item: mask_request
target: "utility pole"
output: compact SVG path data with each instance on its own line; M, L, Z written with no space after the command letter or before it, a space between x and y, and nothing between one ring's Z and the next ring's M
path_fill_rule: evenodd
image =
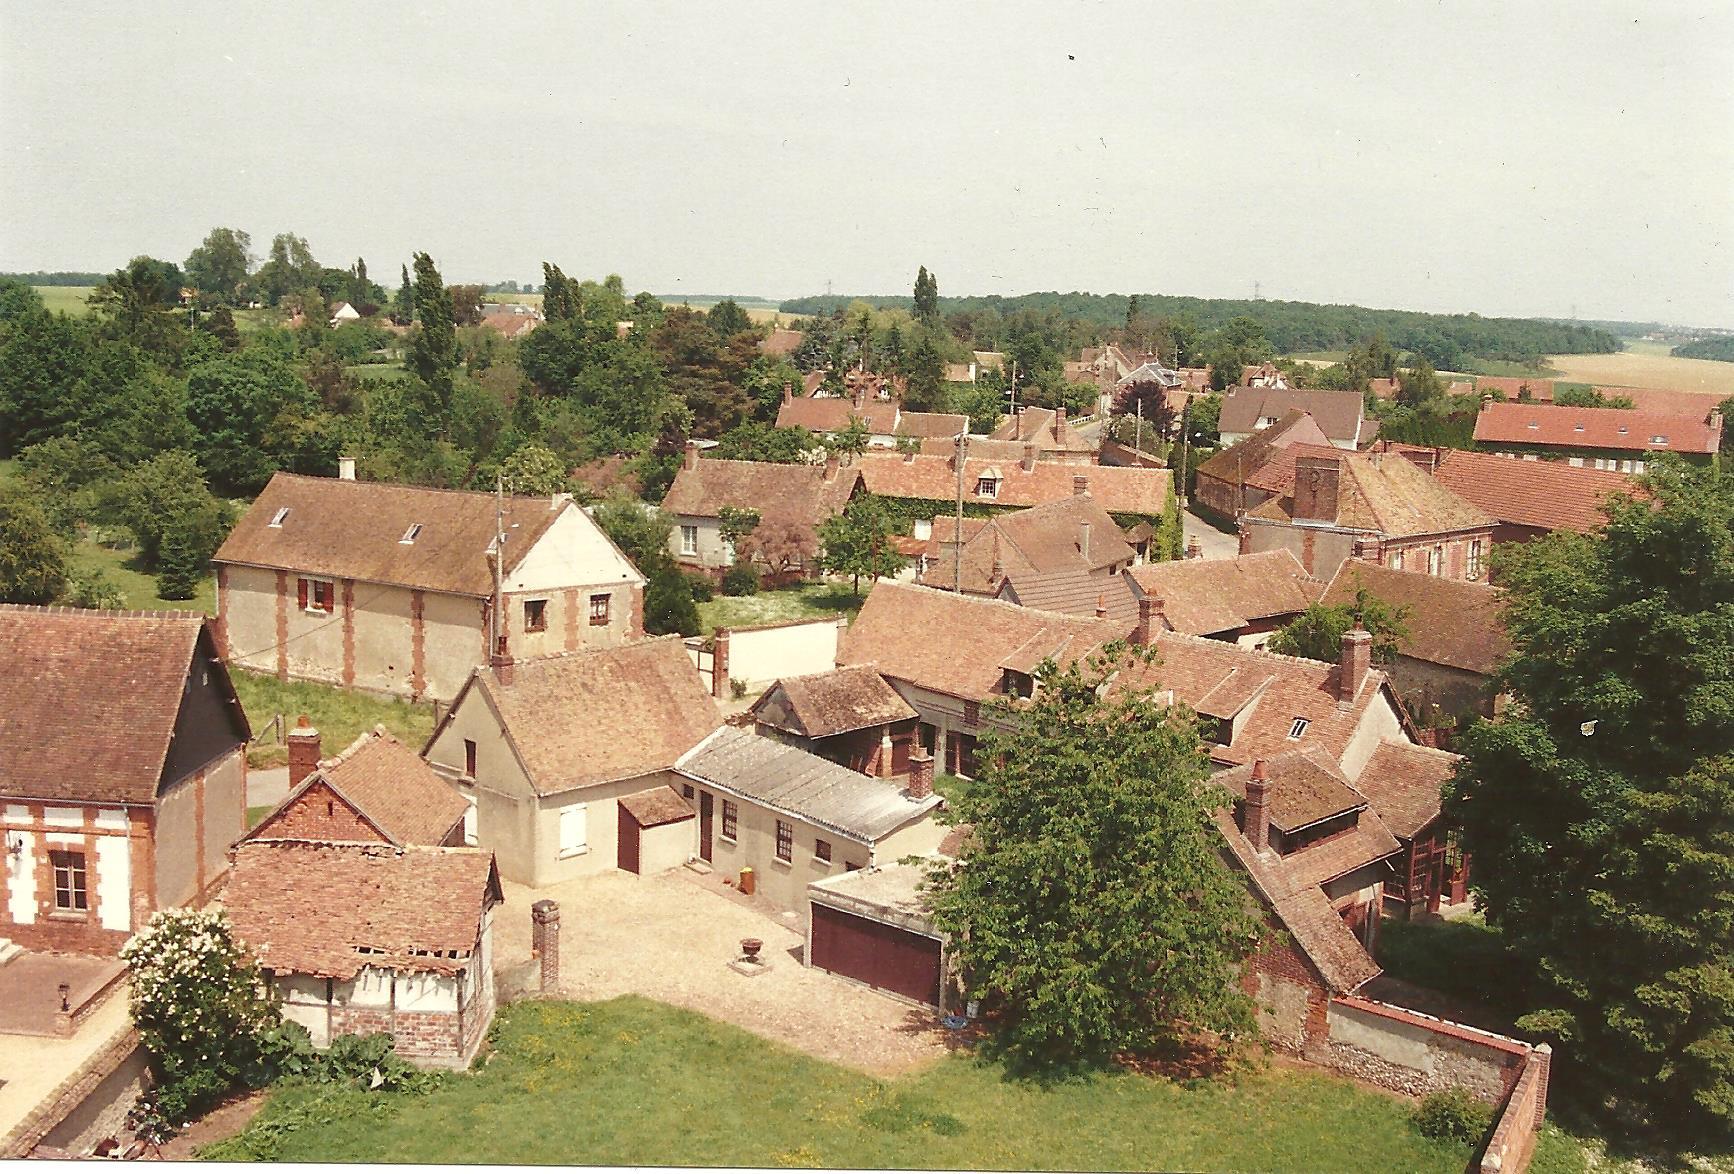
M503 560L506 537L503 525L503 475L496 474L496 530L492 560L494 594L490 614L490 632L489 653L490 659L499 653L501 614L503 603Z
M961 593L961 555L963 540L962 532L964 471L967 447L966 433L959 433L955 440L956 450L956 506L953 541L954 549L953 567L954 573L954 593Z
M1142 402L1141 397L1135 397L1135 412L1136 420L1134 448L1141 453Z
M1011 361L1010 388L1010 415L1015 418L1017 413L1016 395L1017 377L1017 362L1015 358Z
M1187 506L1186 485L1189 472L1189 431L1188 414L1192 396L1188 392L1183 400L1181 419L1182 443L1183 448L1181 466L1177 489L1181 509L1184 513Z

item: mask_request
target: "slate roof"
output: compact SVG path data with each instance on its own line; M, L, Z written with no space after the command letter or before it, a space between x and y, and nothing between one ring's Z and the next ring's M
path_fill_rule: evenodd
M1572 466L1563 461L1525 460L1507 455L1451 449L1427 451L1437 457L1432 474L1439 483L1502 522L1551 530L1593 531L1606 522L1602 507L1609 497L1621 493L1641 497L1645 495L1632 477L1614 471Z
M1352 605L1359 585L1379 600L1408 609L1407 636L1398 649L1402 656L1483 675L1491 675L1512 648L1499 616L1504 592L1490 585L1394 569L1363 560L1345 560L1322 595L1322 602L1329 605Z
M1352 454L1339 450L1296 446L1296 464L1309 458L1333 460L1338 468L1337 516L1322 520L1324 525L1397 537L1437 534L1494 527L1495 519L1447 489L1410 462L1393 453ZM1293 488L1287 496L1270 499L1248 513L1249 517L1288 523L1295 522Z
M1074 491L1074 477L1084 477L1086 490L1106 511L1160 516L1171 494L1173 479L1169 469L1069 465L1039 461L1028 471L1016 462L966 456L963 499L967 502L1026 507L1070 496ZM948 501L955 500L957 478L952 456L922 454L913 456L869 453L855 462L867 491L886 497ZM989 472L1000 480L996 497L977 495L978 481Z
M781 678L765 691L749 710L755 720L802 737L819 738L916 718L918 713L870 666L843 667L828 672Z
M965 699L985 701L999 694L1005 661L1022 650L1025 659L1037 650L1061 660L1077 659L1110 641L1126 637L1127 629L1110 621L1033 610L1002 601L880 580L843 636L837 655L840 665L873 665L883 676Z
M860 476L855 468L841 469L829 466L712 459L699 459L694 468L680 468L660 508L678 516L717 518L724 506L758 510L763 518L783 517L812 526L843 509L853 493Z
M692 805L677 791L671 786L664 784L618 798L619 805L626 810L641 827L654 827L690 819L695 815Z
M1364 399L1359 393L1321 390L1281 389L1266 387L1234 387L1223 396L1219 425L1219 432L1234 434L1250 434L1256 432L1259 419L1270 417L1280 420L1297 409L1311 416L1328 438L1335 442L1360 442L1370 438L1364 426Z
M1356 785L1395 836L1409 840L1441 814L1442 787L1450 780L1461 757L1453 753L1387 738L1382 740L1360 773Z
M1317 599L1322 585L1308 575L1294 554L1286 549L1238 556L1230 559L1193 559L1141 565L1126 572L1141 595L1162 600L1161 614L1170 628L1183 633L1205 635L1235 631L1254 622L1302 612Z
M492 853L473 849L248 841L236 847L221 900L236 933L265 969L347 981L366 966L450 975L464 970L478 944L484 913L503 899Z
M486 696L500 715L508 739L538 794L550 794L586 786L636 777L671 768L675 761L721 724L722 717L689 658L680 636L671 634L616 648L587 650L515 664L512 683L504 686L493 668L478 668L453 702L451 713Z
M493 575L487 556L496 535L496 498L493 494L280 473L276 473L213 557L213 562L252 565L332 578L345 578L485 598L493 592ZM565 499L558 507L547 497L511 497L504 499L504 526L507 537L504 571L508 576L566 509L583 512ZM412 526L421 526L412 543L402 541ZM621 556L620 565L636 578L637 571ZM283 509L287 511L278 527L269 524Z
M123 612L0 604L0 789L0 796L84 803L153 804L164 778L170 747L196 653L201 653L228 701L234 746L245 742L251 732L199 612Z
M964 591L992 595L999 585L992 579L996 556L1003 576L1015 573L1092 572L1131 562L1135 553L1110 515L1088 494L1076 494L1022 510L999 513L966 536L961 569ZM954 561L949 548L954 519L944 518L943 539L941 520L937 518L927 554L933 562L920 581L929 585L947 587L953 586ZM1088 555L1080 546L1083 524L1090 525Z
M1713 424L1708 415L1672 415L1628 409L1563 407L1554 405L1496 402L1483 404L1475 424L1474 439L1479 442L1554 446L1575 449L1595 449L1712 454L1719 450L1722 424L1718 416Z
M263 821L249 833L247 839L273 839L272 828L277 815L288 808L304 793L322 780L359 811L393 844L439 846L463 819L468 808L467 801L416 752L396 740L382 725L360 737L339 755L321 761L318 768Z
M868 845L943 804L938 793L915 800L898 784L856 772L801 749L727 725L682 757L675 769L684 776L777 811L791 814L849 839Z

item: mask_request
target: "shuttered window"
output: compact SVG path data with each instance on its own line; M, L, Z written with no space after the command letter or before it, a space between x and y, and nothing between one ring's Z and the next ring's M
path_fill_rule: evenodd
M297 578L297 596L298 606L304 611L323 613L330 613L334 607L334 583L328 580Z
M580 854L587 850L587 808L580 804L561 809L559 820L559 857L564 858Z

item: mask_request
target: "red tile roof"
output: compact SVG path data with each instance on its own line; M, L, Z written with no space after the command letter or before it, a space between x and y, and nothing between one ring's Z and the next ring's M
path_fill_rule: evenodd
M1485 583L1459 581L1422 573L1399 570L1357 559L1345 560L1323 594L1322 602L1333 606L1354 604L1357 590L1363 587L1371 596L1407 610L1408 635L1398 650L1405 657L1489 676L1510 652L1510 642L1499 617L1504 592Z
M1316 600L1323 585L1308 575L1292 551L1282 550L1243 555L1230 559L1195 559L1141 565L1127 573L1141 595L1162 600L1161 614L1172 629L1186 634L1209 635L1235 631L1252 623L1302 612Z
M1019 443L1032 442L1038 444L1038 451L1094 452L1095 444L1077 435L1069 423L1061 419L1058 412L1052 409L1026 406L1000 424L990 435L990 439Z
M1033 609L1078 616L1095 617L1102 608L1106 611L1106 620L1122 631L1130 631L1137 619L1136 601L1125 572L1104 578L1076 569L1042 573L1030 571L1011 573L996 597Z
M1280 754L1265 760L1269 787L1268 825L1285 833L1291 833L1319 822L1367 806L1367 799L1351 785L1331 758L1314 748ZM1236 800L1243 800L1254 765L1250 763L1216 773L1213 780L1229 790Z
M653 827L682 821L693 818L695 813L691 804L671 786L665 784L621 797L618 801L619 805L626 810L641 827Z
M1297 446L1293 451L1296 460L1313 459L1333 461L1338 471L1337 507L1335 517L1321 520L1326 524L1393 537L1439 534L1492 528L1495 519L1447 489L1405 459L1390 453L1351 454L1340 450ZM1293 523L1295 505L1292 488L1289 496L1273 498L1250 512L1249 517Z
M1410 839L1440 815L1442 789L1453 774L1461 756L1452 753L1387 738L1382 740L1359 775L1356 785L1396 837Z
M1124 467L1078 466L1039 461L1028 471L1018 462L971 458L965 461L964 494L966 502L1028 507L1073 495L1077 476L1085 479L1086 489L1103 508L1111 512L1160 516L1167 503L1173 484L1171 470ZM870 453L855 462L868 491L886 497L947 501L955 498L957 480L953 457ZM996 497L977 494L978 481L990 474L999 481Z
M484 913L503 899L492 853L473 849L249 842L237 846L221 900L238 938L248 946L261 966L272 971L348 980L365 967L445 974L463 972L478 947Z
M678 516L715 518L725 506L758 510L762 518L784 518L810 527L845 508L861 476L855 468L713 459L699 459L694 468L681 467L662 503L662 510Z
M797 330L774 328L768 336L757 344L759 351L764 354L775 356L786 356L798 349L804 339L804 333Z
M290 807L301 794L322 780L347 801L395 845L439 846L464 819L468 806L464 797L413 750L401 744L382 726L362 735L339 755L322 761L317 769L276 810L249 833L247 839L275 839L272 831L277 815Z
M860 418L865 422L870 433L889 436L895 430L898 408L892 401L867 400L858 405L850 398L825 396L820 397L797 397L786 400L780 406L775 423L777 427L797 427L820 433L838 432L846 428L852 418Z
M202 662L229 701L227 741L236 747L246 742L250 732L201 614L188 612L118 612L0 604L0 773L0 796L84 803L153 804L161 785L176 780L163 778L195 659Z
M916 718L917 712L870 666L838 668L829 672L782 678L765 691L749 710L755 721L805 738L821 738Z
M1022 573L1091 572L1130 563L1135 553L1109 514L1089 494L1073 495L1023 510L1000 513L966 535L961 568L964 590L979 594L996 594L999 582L994 579L996 560L1001 577ZM927 551L932 564L920 581L927 585L945 588L953 586L954 560L950 542L953 518L935 519L935 530ZM1081 545L1084 525L1089 526L1089 552L1085 554Z
M1494 402L1483 405L1476 422L1474 437L1477 442L1551 446L1575 449L1603 449L1625 451L1715 454L1722 438L1720 416L1670 415L1628 409L1563 407L1551 405Z
M1475 376L1474 383L1476 392L1483 394L1495 391L1501 393L1510 401L1516 401L1526 388L1534 400L1544 402L1552 401L1554 393L1554 380L1535 377L1505 377Z
M1250 434L1258 431L1258 420L1272 418L1280 420L1295 409L1309 414L1329 439L1335 442L1358 442L1364 439L1364 399L1359 393L1318 390L1279 389L1264 387L1234 387L1223 396L1219 426L1221 433Z
M1328 447L1328 439L1312 417L1296 408L1287 413L1275 424L1254 433L1215 454L1197 467L1197 474L1235 485L1245 484L1274 493L1288 493L1293 487L1294 450L1296 446Z
M1393 450L1421 463L1444 486L1502 522L1551 530L1570 530L1586 534L1605 523L1604 504L1615 494L1625 493L1640 497L1645 495L1634 479L1618 472L1573 466L1563 461L1526 460L1508 455L1451 449L1437 450L1393 445Z

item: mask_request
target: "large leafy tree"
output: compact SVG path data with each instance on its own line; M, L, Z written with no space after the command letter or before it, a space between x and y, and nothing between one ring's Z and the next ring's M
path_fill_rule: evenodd
M277 305L284 297L316 286L322 268L315 259L306 240L292 233L282 233L274 236L267 259L255 275L254 281L263 300L270 305Z
M268 348L254 347L232 355L227 354L193 368L187 378L187 415L195 430L195 453L216 487L224 493L247 493L259 490L278 465L272 441L273 426L284 416L299 417L309 408L313 393L289 363Z
M841 513L833 515L820 524L818 534L822 552L820 558L822 569L829 573L852 576L852 592L859 596L859 583L863 576L875 581L881 577L895 575L907 565L907 560L891 542L895 532L893 521L883 502L871 494L862 494L851 500Z
M1342 637L1358 624L1371 634L1373 659L1378 664L1390 664L1409 635L1407 623L1409 613L1406 607L1390 604L1367 591L1357 579L1355 601L1351 604L1329 605L1314 603L1272 636L1269 647L1274 652L1328 662L1340 660Z
M1665 461L1648 478L1654 502L1616 501L1602 533L1554 534L1499 560L1508 600L1504 620L1516 653L1498 682L1516 701L1499 721L1476 724L1462 742L1465 759L1448 791L1445 808L1475 860L1474 881L1482 907L1532 973L1531 1013L1519 1026L1570 1043L1574 1064L1659 1125L1684 1134L1734 1128L1734 803L1734 481Z
M201 244L192 251L183 267L187 277L195 287L221 301L235 303L247 279L252 261L250 234L236 229L220 227L212 229Z
M705 316L707 324L719 339L727 340L738 334L753 330L751 317L732 299L724 299L716 304Z
M956 820L972 825L963 865L936 871L930 886L935 923L952 935L954 955L970 995L997 1014L998 1040L1016 1062L1043 1069L1101 1065L1123 1052L1147 1053L1210 1040L1225 1050L1255 1029L1252 1001L1238 983L1245 960L1258 942L1259 928L1245 884L1226 865L1211 814L1229 800L1210 780L1206 756L1194 725L1148 691L1103 693L1103 686L1127 659L1150 654L1121 650L1062 667L1050 660L1035 670L1039 685L1031 702L999 703L1001 721L983 741L981 778L954 805Z
M0 603L46 604L55 601L66 587L67 575L65 548L41 503L24 484L0 482Z
M923 265L919 268L913 291L914 315L921 322L929 326L936 325L939 319L937 279Z

